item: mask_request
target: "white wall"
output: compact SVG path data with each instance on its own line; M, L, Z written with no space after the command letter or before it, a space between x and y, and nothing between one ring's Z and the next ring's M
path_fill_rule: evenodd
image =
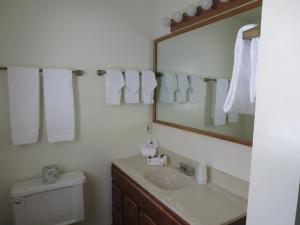
M250 176L251 148L246 146L241 145L230 142L220 140L201 135L188 132L156 124L153 125L153 136L157 138L162 146L172 150L187 157L195 160L201 162L205 161L213 167L217 169L244 180L248 181ZM155 13L154 15L155 25L154 29L156 37L169 33L169 29L162 26L162 18L170 16L177 10L183 10L190 4L200 2L195 0L182 1L180 0L155 0Z
M300 2L297 0L286 0L283 8L282 1L276 0L264 0L262 19L261 53L260 57L256 115L256 119L254 135L254 144L252 160L247 225L294 225L298 198L300 175L300 136L299 132L300 128L300 106L299 102L300 96L299 88L300 76L300 69L299 65L300 53L300 40L299 42L300 30L299 23L300 17L299 12Z
M44 129L42 139L38 144L16 147L12 146L10 139L8 118L7 77L5 73L0 73L0 224L12 225L12 213L9 203L8 195L11 185L16 181L33 177L39 176L41 167L47 164L56 164L64 171L71 171L80 170L84 171L88 179L86 194L87 200L87 220L86 225L111 225L110 206L110 167L111 159L124 156L136 154L140 145L144 141L146 125L149 113L149 106L142 105L111 107L104 104L104 78L96 76L96 69L114 67L148 69L152 67L153 4L148 0L64 0L60 1L34 0L0 0L0 65L34 65L62 67L83 69L88 73L83 77L75 78L75 87L78 137L76 141L67 143L49 144L46 139Z

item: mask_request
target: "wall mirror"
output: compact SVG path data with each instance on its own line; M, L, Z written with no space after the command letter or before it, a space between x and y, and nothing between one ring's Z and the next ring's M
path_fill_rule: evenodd
M156 93L156 104L154 104L154 122L160 124L190 131L250 146L252 145L252 141L254 122L254 115L238 114L227 114L225 122L218 123L216 117L215 111L216 103L216 79L227 79L230 85L234 60L234 48L237 34L240 28L247 24L256 24L260 25L261 17L261 5L251 5L242 9L236 9L224 14L217 19L210 19L198 24L193 28L189 28L183 31L175 32L154 41L155 71L162 75L158 79L158 87ZM162 79L169 73L175 74L177 77L181 75L187 75L191 84L191 76L199 76L201 81L200 88L201 97L195 100L186 96L184 100L177 99L176 92L171 96L167 96L164 92L166 88L171 88L172 85L167 86L162 85Z

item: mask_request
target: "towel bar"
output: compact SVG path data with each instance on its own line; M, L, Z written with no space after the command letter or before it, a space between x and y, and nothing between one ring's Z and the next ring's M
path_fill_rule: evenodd
M106 71L104 70L97 70L97 75L100 76L104 76L106 73ZM162 73L157 72L159 73L155 73L157 77L161 77L162 75ZM124 70L123 72L122 70L123 76L125 74ZM143 73L139 72L140 75Z
M77 76L83 76L84 72L83 70L73 70L72 73L73 73ZM0 67L0 70L6 71L7 69L7 67ZM43 70L41 69L39 69L39 72L43 72Z

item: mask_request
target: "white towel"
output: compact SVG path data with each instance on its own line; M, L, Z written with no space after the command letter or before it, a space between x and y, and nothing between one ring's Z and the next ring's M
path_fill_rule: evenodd
M152 104L155 102L153 101L154 89L156 88L157 84L156 78L154 72L152 71L142 71L142 97L144 104Z
M247 25L242 27L239 31L237 37L235 46L234 59L233 73L230 88L224 106L224 111L228 113L229 112L241 113L246 114L254 114L255 110L255 104L250 103L250 82L251 70L250 53L250 49L251 41L247 40L243 40L243 32L256 26L251 24L252 25Z
M125 84L123 75L121 70L117 69L109 69L111 70L106 70L105 78L106 98L106 103L110 105L120 105L121 99L122 88L123 88Z
M239 113L230 112L232 113L228 113L227 118L228 123L232 123L230 124L234 123L238 123L239 121ZM232 81L229 81L229 87L231 82Z
M11 136L13 144L17 145L35 143L38 141L40 122L40 110L39 77L39 68L28 68L8 67L8 77L9 99L10 120L11 132Z
M250 99L251 103L255 103L256 95L256 89L257 71L257 65L258 51L260 40L260 39L258 36L257 38L253 38L251 41L250 59L251 61L251 72L250 89Z
M217 79L216 84L215 93L214 97L215 96L213 111L214 115L213 117L214 125L216 126L225 125L226 123L226 114L223 109L224 101L225 103L227 93L228 91L229 83L228 79Z
M125 72L125 84L126 82L125 91L125 102L128 103L139 103L139 90L140 86L139 71L129 70Z
M164 73L161 79L160 99L161 102L166 103L174 103L175 93L175 92L177 89L177 82L176 75L173 73Z
M62 69L43 69L44 100L45 108L45 114L48 142L51 143L57 142L70 141L74 140L75 136L75 120L73 92L72 74L72 70Z
M178 77L177 78L178 88L175 94L175 99L177 103L186 103L187 99L187 90L189 89L189 85L188 76L184 74L180 74L176 76Z
M188 97L188 101L191 103L200 103L201 101L202 94L203 82L199 76L194 75L190 75L189 78L189 82Z

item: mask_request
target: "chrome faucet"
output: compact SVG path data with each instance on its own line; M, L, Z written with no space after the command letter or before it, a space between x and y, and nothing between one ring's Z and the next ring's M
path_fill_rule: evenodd
M177 167L179 171L188 176L195 176L195 169L191 166L187 164L182 162L178 162Z

